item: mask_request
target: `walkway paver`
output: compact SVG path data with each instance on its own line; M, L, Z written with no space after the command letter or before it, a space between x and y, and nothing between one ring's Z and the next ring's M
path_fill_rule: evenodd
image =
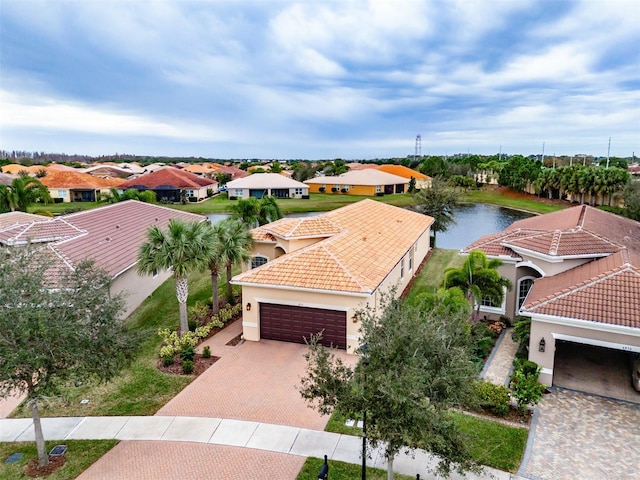
M536 478L548 480L572 480L577 478L594 480L625 479L640 479L640 407L636 404L624 402L562 389L553 389L552 393L545 395L539 406L539 414L529 461L521 467L520 475L529 478Z
M504 385L508 384L508 380L514 358L519 347L518 343L513 341L511 336L513 329L512 327L503 330L493 351L486 364L486 368L482 371L482 377L492 383L499 385Z

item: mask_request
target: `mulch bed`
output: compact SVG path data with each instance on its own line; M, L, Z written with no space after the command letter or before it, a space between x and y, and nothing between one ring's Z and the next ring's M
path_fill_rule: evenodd
M470 415L510 425L529 428L533 414L532 410L527 409L524 416L521 416L516 406L512 406L506 417L499 417L487 411L477 412L479 411L461 410L461 411Z
M23 474L28 477L35 478L40 478L48 476L55 472L64 465L66 460L64 455L58 455L56 456L49 456L49 465L42 467L39 466L38 458L35 458L29 461L25 466L23 470Z
M189 374L190 375L198 376L217 361L221 357L212 356L205 358L200 354L196 354L194 358L194 368L193 373ZM174 363L168 366L164 366L162 359L159 359L157 363L157 367L161 372L176 375L185 375L182 370L181 360L179 355L174 356Z

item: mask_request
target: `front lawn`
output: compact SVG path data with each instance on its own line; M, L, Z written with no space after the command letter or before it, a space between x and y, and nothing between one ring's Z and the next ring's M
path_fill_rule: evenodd
M328 460L329 470L329 478L332 480L353 480L361 477L361 465L354 464L333 460ZM311 457L306 459L306 461L296 479L299 480L309 480L318 478L318 474L325 460ZM379 469L371 467L367 467L366 472L367 479L376 480L386 480L387 476L386 470ZM416 477L398 474L393 477L398 480L412 480Z
M127 320L131 333L139 340L139 349L133 363L110 382L103 384L88 383L80 385L66 385L61 388L61 395L42 402L40 411L43 416L88 416L111 415L153 415L196 377L191 376L169 375L161 372L156 368L161 340L157 333L158 329L166 327L176 330L179 322L178 306L173 278L170 278L149 297L142 304ZM188 305L193 305L197 300L204 301L211 298L211 283L209 273L206 272L190 276L189 287L190 291ZM25 405L12 412L12 417L30 417L31 413ZM220 285L221 293L226 284L221 280ZM90 400L86 405L79 402L84 399Z
M118 440L66 440L62 441L46 441L46 447L48 452L57 444L67 445L65 456L65 465L46 478L50 480L71 480L76 478L92 464L117 444ZM9 442L0 444L0 460L3 465L0 471L0 480L14 480L27 478L22 475L24 466L31 460L37 457L37 451L35 442ZM22 459L15 463L9 464L4 464L5 459L14 453L23 453Z
M432 253L420 272L416 277L406 300L410 305L414 305L418 300L418 296L423 293L434 294L441 285L444 278L444 270L449 267L460 268L464 262L465 257L458 254L458 250L451 250L438 248L434 248Z
M525 448L528 435L528 430L524 428L506 425L502 423L485 419L462 413L452 412L456 425L467 438L467 443L473 460L479 464L510 472L515 472L519 466ZM326 431L361 437L362 429L357 427L349 427L345 425L346 418L334 412L327 424Z

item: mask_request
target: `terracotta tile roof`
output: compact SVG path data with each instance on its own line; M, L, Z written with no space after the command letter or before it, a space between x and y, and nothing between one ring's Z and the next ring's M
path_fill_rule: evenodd
M328 237L341 231L341 228L320 215L316 217L292 218L284 218L253 230L251 235L261 235L260 229L272 236L276 235L283 238L301 238Z
M88 189L113 188L118 188L125 181L122 179L106 179L93 176L89 174L76 171L64 171L48 170L46 176L38 180L48 188Z
M127 181L119 187L124 189L129 188L164 189L187 189L207 187L217 183L213 180L204 178L188 172L171 167L163 167L157 170Z
M624 250L607 257L572 269L554 276L546 277L536 280L527 297L521 312L526 315L537 314L571 318L636 328L640 328L640 268L629 263L628 253Z
M383 185L408 184L410 179L387 173L374 168L370 169L363 169L353 170L337 176L322 176L306 180L305 183L310 184L336 184L372 186Z
M197 173L214 173L214 171L209 167L205 165L197 164L191 164L183 167L183 170L192 173L196 174Z
M26 166L18 164L9 164L1 167L3 173L8 173L13 175L17 175L21 173L21 172L25 172L31 175L36 173L44 168L46 171L46 167L40 165Z
M423 233L429 229L434 220L428 216L367 199L315 217L322 222L312 223L300 222L294 231L320 233L321 227L332 228L338 227L340 231L309 246L284 255L261 266L234 277L234 283L272 285L355 293L370 294L378 287ZM278 229L291 232L292 222L280 222ZM268 231L268 224L261 231Z
M211 169L216 173L226 173L231 174L233 179L245 177L249 175L248 172L237 167L233 166L229 166L218 164L212 163L214 164L208 164Z
M98 267L106 269L113 277L137 264L138 247L145 241L148 227L155 225L165 229L170 219L174 218L186 221L204 221L206 217L176 210L161 206L131 200L30 224L27 230L17 231L21 240L28 236L28 232L37 232L39 241L51 241L48 246L60 259L59 267L63 265L70 268L87 258L94 259Z
M38 215L17 211L14 212L9 212L0 214L0 230L2 230L19 225L37 221L42 221L50 219L44 216Z
M617 252L623 247L592 233L583 230L565 231L556 230L552 232L536 233L510 240L506 239L502 239L502 243L505 247L512 248L520 248L531 251L543 253L550 256L582 256L599 255Z
M44 219L40 221L33 221L9 228L0 231L0 243L7 245L14 245L25 244L29 242L38 243L46 243L67 240L85 235L87 232L67 222L62 216L56 219Z
M52 163L47 166L47 170L62 171L79 171L76 168L65 165Z
M430 177L415 170L409 168L402 165L385 164L377 167L378 170L395 175L405 178L409 179L412 177L417 180L420 179L429 179Z

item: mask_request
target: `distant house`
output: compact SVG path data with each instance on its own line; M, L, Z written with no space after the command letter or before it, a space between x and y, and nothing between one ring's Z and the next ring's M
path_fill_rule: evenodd
M53 254L54 261L49 271L53 279L59 272L71 269L85 259L94 259L97 267L105 269L112 277L112 293L126 293L126 315L130 314L148 296L171 275L171 271L160 271L155 275L142 278L136 273L137 256L140 245L145 242L147 229L153 225L164 229L171 219L200 222L205 221L206 217L179 211L165 207L131 200L77 213L53 218L30 215L26 217L18 218L13 214L0 214L0 246L11 247L23 245L29 241L35 244L45 244ZM9 224L3 227L6 218Z
M101 178L120 178L125 179L129 178L132 174L131 169L126 169L116 165L94 165L83 169L84 173Z
M248 172L237 167L232 165L223 165L215 163L205 164L214 171L214 175L217 175L219 173L226 174L230 175L232 180L245 177L249 175Z
M200 201L206 199L211 192L217 192L218 186L217 181L210 179L201 177L191 173L171 167L163 167L153 172L145 174L125 182L119 187L124 190L129 189L135 189L141 191L150 190L155 192L157 201L180 202L184 195L189 201Z
M56 202L92 202L99 201L102 194L108 194L111 189L120 188L124 180L117 178L103 178L95 177L89 174L78 171L72 171L48 169L46 176L39 178L40 182L47 187L52 198Z
M0 231L11 227L27 223L41 221L50 220L50 218L45 216L27 213L19 211L14 211L0 214Z
M431 188L431 177L428 176L422 173L402 165L385 164L377 166L377 169L384 172L395 175L411 180L412 177L415 181L415 185L417 189Z
M309 194L309 187L305 184L279 174L273 173L258 173L243 178L237 179L227 183L228 193L230 199L246 199L251 197L260 198L269 195L279 198L308 198Z
M353 170L337 176L324 176L312 178L305 181L309 188L310 193L325 193L358 195L377 196L402 193L407 191L410 180L406 178L381 171L374 168L361 169Z
M490 258L498 258L504 263L499 272L512 281L514 289L506 294L502 305L494 305L489 301L480 305L480 312L489 318L510 317L521 315L532 318L528 358L542 366L540 381L548 385L553 383L555 355L563 342L640 353L640 223L585 205L581 205L560 211L517 221L502 232L482 237L462 250L463 254L480 249Z
M359 344L360 317L356 312L367 307L374 308L379 307L381 296L395 289L397 297L407 288L430 249L429 236L434 218L370 199L368 199L313 217L282 219L252 230L254 241L250 269L234 277L233 283L242 287L243 321L244 339L253 341L268 339L302 343L318 332L323 332L322 342L354 354Z

